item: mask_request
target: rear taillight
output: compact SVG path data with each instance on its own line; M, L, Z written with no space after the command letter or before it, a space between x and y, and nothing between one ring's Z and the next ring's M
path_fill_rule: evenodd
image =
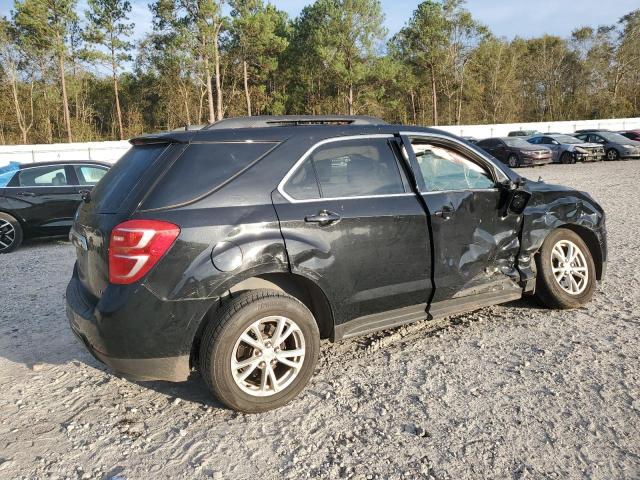
M176 225L167 222L152 220L129 220L118 225L111 231L109 250L109 281L114 284L129 284L137 281L147 274L150 270L168 250L180 233L180 228Z

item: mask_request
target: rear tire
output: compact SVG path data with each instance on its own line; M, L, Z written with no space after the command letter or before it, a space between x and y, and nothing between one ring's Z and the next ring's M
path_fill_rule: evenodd
M574 157L570 153L566 152L562 154L561 159L561 163L564 164L571 164L575 163L575 161Z
M590 251L585 243L577 233L567 229L559 228L548 235L536 257L537 274L536 295L541 302L550 308L569 309L581 307L589 301L593 295L596 285L596 277L595 264Z
M0 254L12 252L20 246L23 240L23 231L19 221L10 215L0 212Z
M200 372L206 384L217 398L229 408L246 413L258 413L283 406L297 396L304 388L313 374L318 357L320 336L316 321L306 306L295 298L281 292L269 290L252 290L240 294L229 302L216 317L206 327L200 344L199 363Z

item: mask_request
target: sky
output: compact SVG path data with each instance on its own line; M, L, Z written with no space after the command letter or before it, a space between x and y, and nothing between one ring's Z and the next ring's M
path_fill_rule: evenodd
M634 9L640 8L640 0L611 0L603 2L602 0L467 0L466 6L476 19L487 25L495 35L511 39L517 36L528 38L538 36L546 33L563 36L568 36L575 28L586 25L593 26L614 24L622 16ZM397 32L406 22L420 2L419 0L381 0L384 13L386 26L390 34ZM147 5L153 0L130 0L132 7L131 19L135 22L135 36L139 37L146 31L151 30L151 15ZM276 7L286 11L293 17L300 13L303 7L313 1L297 0L270 0ZM0 15L8 16L13 6L13 0L0 0ZM85 0L80 0L81 6Z

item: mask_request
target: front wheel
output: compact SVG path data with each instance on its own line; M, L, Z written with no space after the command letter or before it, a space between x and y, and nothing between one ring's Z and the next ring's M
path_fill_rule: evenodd
M319 331L313 316L306 306L296 299L281 292L268 290L254 290L242 293L227 304L219 315L206 326L200 347L200 372L209 388L220 401L232 409L247 413L263 412L285 405L303 390L313 373L319 353Z
M585 243L578 234L568 229L560 228L549 234L536 257L537 275L536 295L540 301L551 308L568 309L577 308L587 303L591 298L595 290L596 284L595 264L590 251Z
M16 249L21 245L23 238L23 231L19 221L10 215L0 212L0 254L4 253L8 253Z
M575 159L573 155L571 153L567 152L566 152L562 154L561 159L561 163L564 164L571 164L575 163Z
M508 158L508 166L512 168L514 168L518 167L520 163L517 156L515 154L511 154Z

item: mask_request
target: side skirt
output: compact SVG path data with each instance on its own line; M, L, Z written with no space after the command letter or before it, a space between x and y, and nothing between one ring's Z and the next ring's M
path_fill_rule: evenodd
M334 331L334 341L355 337L412 323L427 319L439 319L454 315L473 311L489 306L516 300L522 298L522 289L518 288L488 292L461 298L456 298L433 303L427 312L427 304L425 303L361 317L355 319L340 325L336 325Z

